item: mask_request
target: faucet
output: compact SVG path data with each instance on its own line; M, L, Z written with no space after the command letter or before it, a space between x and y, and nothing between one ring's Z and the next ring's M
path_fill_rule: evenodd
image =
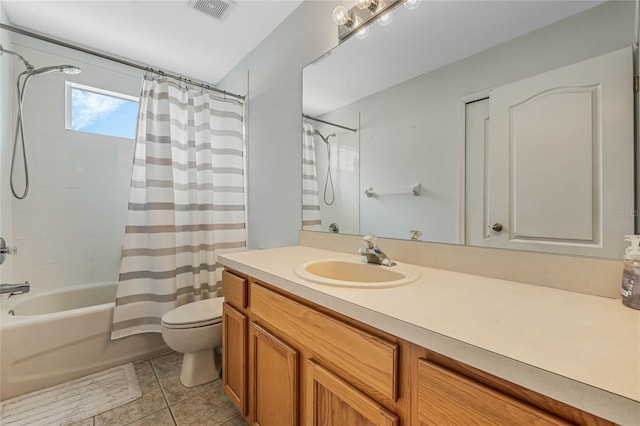
M358 251L361 256L362 254L362 262L377 264L385 266L392 266L396 264L389 259L385 253L378 247L375 236L368 235L363 237L362 246Z
M30 292L30 284L27 280L23 283L13 284L0 284L0 294L4 294L9 293L9 297L15 294L22 294Z

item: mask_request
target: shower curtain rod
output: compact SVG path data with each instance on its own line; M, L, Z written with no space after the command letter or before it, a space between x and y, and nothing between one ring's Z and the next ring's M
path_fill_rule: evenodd
M325 124L340 128L346 130L353 132L357 132L357 129L351 128L337 124L327 121L316 118L303 114L302 113L303 118L304 118L315 121Z
M245 101L245 96L232 93L215 87L205 83L192 80L183 76L173 74L159 69L155 69L149 66L142 65L105 54L75 45L22 29L6 24L0 23L0 28L22 35L23 35L78 51L131 67L170 78L198 87L213 91L229 97L235 98L241 101Z

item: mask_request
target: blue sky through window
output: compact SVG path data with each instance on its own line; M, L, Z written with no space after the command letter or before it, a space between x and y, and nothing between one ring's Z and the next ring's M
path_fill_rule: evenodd
M94 133L123 138L134 139L135 135L138 109L138 102L122 98L80 89L76 87L71 87L71 130Z

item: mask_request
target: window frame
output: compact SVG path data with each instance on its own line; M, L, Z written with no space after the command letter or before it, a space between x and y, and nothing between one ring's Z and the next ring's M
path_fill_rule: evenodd
M140 103L140 97L129 95L113 91L77 83L70 81L65 81L65 130L70 131L93 134L103 136L119 138L120 139L135 140L135 134L133 138L129 138L118 136L109 135L102 133L91 132L74 129L72 127L72 90L75 89L81 90L101 95L125 100L135 102L139 105Z

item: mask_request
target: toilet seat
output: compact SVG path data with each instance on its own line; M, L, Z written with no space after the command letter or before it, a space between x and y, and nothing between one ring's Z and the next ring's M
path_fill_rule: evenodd
M224 301L224 297L215 297L217 298L206 299L186 304L170 311L163 315L161 321L163 327L174 329L183 329L200 327L217 324L222 322L222 305Z

